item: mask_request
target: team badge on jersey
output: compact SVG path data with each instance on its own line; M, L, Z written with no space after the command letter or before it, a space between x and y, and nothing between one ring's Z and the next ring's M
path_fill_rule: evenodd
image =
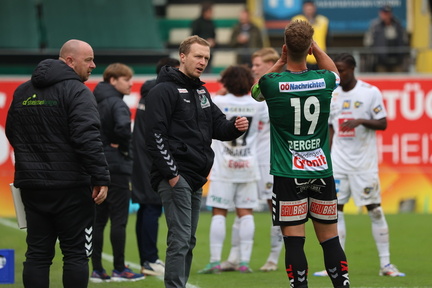
M268 190L272 189L273 185L273 183L271 182L266 182L265 186L267 190Z
M363 189L363 193L366 195L372 194L371 193L373 189L373 187L366 187Z
M363 103L364 102L357 101L354 103L354 107L357 108L359 108Z
M342 105L342 109L349 109L351 105L350 106L351 102L350 100L345 100Z
M206 94L206 91L203 89L199 89L201 90L197 90L197 92L199 96L201 106L203 109L206 108L210 107L210 102L205 94Z
M379 105L373 109L374 113L377 114L382 111L382 107L383 106Z

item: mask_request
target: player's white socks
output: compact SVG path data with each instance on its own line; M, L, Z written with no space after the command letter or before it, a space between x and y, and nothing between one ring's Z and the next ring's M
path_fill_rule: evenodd
M284 244L283 237L281 230L279 226L271 226L271 250L267 260L267 262L272 262L276 264L278 263L279 258L281 250Z
M346 250L345 249L346 233L346 226L344 217L344 213L342 211L338 211L338 220L337 224L339 240L342 247L342 249Z
M237 215L232 226L231 247L228 259L228 261L232 263L237 264L241 261L239 260L240 250L240 242L239 233L240 219Z
M379 206L368 212L372 223L372 233L375 240L380 260L381 268L390 263L389 236L389 232L388 225L385 218L382 207Z
M240 240L240 262L245 262L249 263L250 261L252 251L255 226L253 215L247 215L240 218L239 236Z
M212 218L210 229L210 262L212 262L221 261L221 257L223 245L224 239L225 241L226 229L226 217L225 217L221 215L214 215Z

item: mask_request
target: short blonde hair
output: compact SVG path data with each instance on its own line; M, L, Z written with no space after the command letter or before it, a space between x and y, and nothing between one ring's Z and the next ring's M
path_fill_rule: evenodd
M187 54L191 51L190 50L191 45L196 43L203 46L207 46L210 47L210 45L208 41L196 35L194 35L188 37L181 42L179 48L179 54Z
M293 60L297 60L301 59L307 55L313 39L314 30L310 23L306 21L297 20L291 22L286 26L284 34L284 41L288 49L288 52Z
M132 77L134 73L132 69L128 66L124 64L120 63L113 63L113 64L108 65L103 74L103 79L105 82L109 82L112 77L116 79L120 77L126 77L130 78Z
M275 63L277 62L280 57L279 53L273 48L271 47L266 47L256 51L253 53L251 58L252 60L257 57L261 57L262 61L266 63L270 62Z

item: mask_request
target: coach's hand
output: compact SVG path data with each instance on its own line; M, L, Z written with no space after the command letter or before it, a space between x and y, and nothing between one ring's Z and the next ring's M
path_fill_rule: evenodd
M94 198L95 203L99 205L100 204L106 199L108 191L108 186L95 186L93 187L92 196L93 200Z
M235 127L240 131L246 131L248 129L249 123L246 117L237 117L235 123Z

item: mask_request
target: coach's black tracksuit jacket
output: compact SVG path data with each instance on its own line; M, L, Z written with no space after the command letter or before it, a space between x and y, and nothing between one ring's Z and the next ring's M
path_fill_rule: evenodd
M101 186L108 186L110 177L100 138L100 121L95 98L91 91L84 85L75 71L60 60L48 59L39 63L32 75L31 80L24 83L16 89L7 117L6 128L6 135L14 149L16 162L14 183L16 187L27 189L55 189L79 187L94 185Z
M188 183L194 192L205 184L214 160L214 153L211 148L212 138L224 141L235 139L244 133L236 129L234 125L234 120L229 121L217 106L212 102L211 97L204 85L199 79L191 79L177 69L169 66L164 66L158 75L157 84L149 93L146 99L146 113L145 118L146 128L145 135L146 145L153 160L152 177L152 186L157 191L158 185L162 179L168 180L180 174Z

